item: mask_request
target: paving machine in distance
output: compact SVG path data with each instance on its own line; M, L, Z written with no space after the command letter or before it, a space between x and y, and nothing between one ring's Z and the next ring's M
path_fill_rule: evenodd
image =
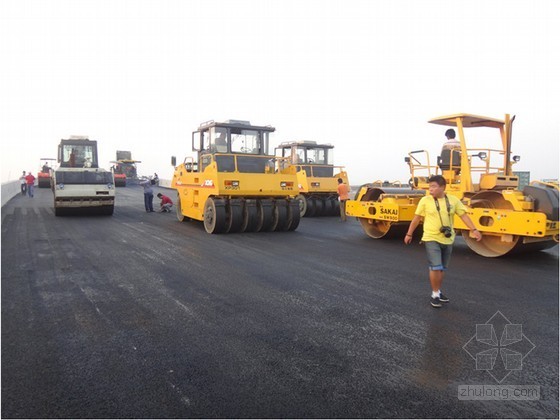
M42 165L40 171L38 171L38 188L51 188L52 169L52 165L49 165L49 161L55 161L58 159L52 158L41 158Z
M403 235L413 217L419 200L428 193L428 177L440 173L447 181L446 193L457 196L468 208L468 214L482 235L480 243L470 236L469 230L459 217L454 218L455 231L461 234L468 246L476 253L485 257L498 257L517 251L541 250L557 245L559 238L559 191L557 185L537 182L518 190L518 177L513 175L512 164L519 161L519 156L511 156L512 118L506 114L504 120L468 114L457 114L431 119L430 123L457 128L460 146L450 150L443 150L434 166L426 150L411 151L405 159L411 172L410 188L384 188L367 184L361 187L354 200L349 200L346 205L347 215L357 217L367 235L373 238L383 238L390 232L398 232ZM467 146L467 130L471 140L485 134L498 133L499 142L495 148L471 148Z
M58 147L58 157L59 167L53 172L53 186L55 215L59 216L68 214L79 209L87 210L94 213L106 215L112 215L114 210L115 194L113 173L98 167L98 160L97 141L89 139L83 136L71 136L71 139L62 139Z
M127 185L127 181L138 181L138 179L136 163L141 163L141 161L133 160L130 151L116 151L116 161L112 161L113 166L112 168L116 187L124 187Z
M297 175L298 189L299 193L297 197L300 205L300 217L325 216L335 216L339 214L339 207L337 189L339 177L348 185L348 178L343 166L333 166L333 145L327 144L318 144L314 141L282 142L276 149L276 156L280 158L277 162L277 168L280 172L293 174Z
M269 135L275 131L275 127L251 125L249 121L229 120L225 122L208 121L202 124L192 135L192 149L197 152L196 159L188 156L178 167L173 156L172 163L175 167L171 186L177 190L176 210L178 219L184 221L191 219L203 221L205 229L208 233L223 233L267 231L291 231L297 228L300 220L299 205L295 197L297 193L297 179L295 174L275 172L275 157L269 154Z

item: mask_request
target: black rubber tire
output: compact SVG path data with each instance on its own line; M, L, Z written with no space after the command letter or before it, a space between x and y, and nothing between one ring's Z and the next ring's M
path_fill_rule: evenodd
M288 202L284 199L275 200L275 204L273 214L273 220L272 224L273 226L272 230L279 231L285 231L289 228L288 211Z
M227 201L226 210L226 227L225 231L229 233L233 233L240 232L242 227L243 221L243 204L242 200L238 199L231 199Z
M339 216L340 212L340 208L338 199L335 197L329 197L326 203L327 203L328 213L329 216Z
M181 200L179 194L177 194L176 209L176 215L179 222L184 222L189 221L189 218L186 216L182 214Z
M51 185L50 178L39 178L38 183L38 188L50 188Z
M314 217L316 213L316 203L315 199L310 197L306 197L307 206L307 210L305 214L305 217Z
M226 216L225 201L223 200L213 198L215 197L210 197L205 201L204 212L204 226L207 233L213 234L217 234L225 232L226 228Z
M258 219L257 200L249 199L245 201L243 208L243 221L240 232L253 232L257 231Z
M257 217L258 221L256 231L270 231L272 223L273 215L273 204L272 200L266 199L257 200Z
M307 211L307 207L308 207L306 198L303 194L299 194L295 199L298 204L298 207L300 211L300 217L304 217Z
M326 214L326 208L325 201L321 198L315 198L315 205L316 207L315 212L315 216L319 217L327 215Z
M287 231L294 231L299 225L301 218L299 202L295 200L290 200L288 203L288 224Z
M102 206L100 211L102 215L108 216L112 216L114 212L114 205L109 205L111 206Z

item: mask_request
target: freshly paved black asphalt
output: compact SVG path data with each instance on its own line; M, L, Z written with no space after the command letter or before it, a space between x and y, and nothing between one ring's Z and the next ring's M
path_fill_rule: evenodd
M296 232L208 235L200 222L179 223L174 214L144 213L142 189L130 186L117 190L117 205L113 217L54 217L51 190L37 190L35 199L17 196L2 208L2 418L125 418L250 417L517 418L558 417L558 301L558 247L531 255L497 259L480 258L458 239L444 288L452 303L441 309L431 309L424 249L417 244L405 247L400 240L369 240L354 219L342 224L335 218L303 219ZM498 310L512 324L522 324L523 333L536 347L524 358L522 369L509 372L501 385L539 385L539 401L463 401L458 398L459 385L498 385L488 371L476 370L475 362L463 348L476 333L476 325L488 322Z

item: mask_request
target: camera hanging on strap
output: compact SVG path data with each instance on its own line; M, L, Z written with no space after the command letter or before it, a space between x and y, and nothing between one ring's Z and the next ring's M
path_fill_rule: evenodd
M441 215L439 202L437 198L435 196L434 198L435 204L440 220L441 224L440 233L441 233L447 238L451 238L452 234L452 228L449 226L445 226L442 219ZM451 224L451 206L448 198L446 194L444 197L446 202L446 206L448 214L448 219Z

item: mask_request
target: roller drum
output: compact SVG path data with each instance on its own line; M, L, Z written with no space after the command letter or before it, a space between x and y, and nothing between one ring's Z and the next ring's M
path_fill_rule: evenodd
M409 222L394 222L383 220L377 220L365 218L358 218L365 233L372 238L376 239L400 236L404 235L409 224ZM427 191L421 190L413 190L409 188L383 188L369 186L372 184L366 184L369 188L367 192L362 196L360 201L367 201L382 202L381 195L386 194L408 196L425 196Z
M558 244L553 240L533 241L526 243L521 235L507 235L508 239L511 236L511 240L504 241L505 237L501 235L483 235L480 242L470 236L468 231L463 231L462 235L469 248L481 256L494 258L516 253L523 253L546 249ZM483 208L494 209L513 210L512 204L507 200L503 196L500 191L484 191L471 196L471 208ZM475 221L484 226L486 225L490 226L492 222L491 219L486 219L482 216L481 220Z

